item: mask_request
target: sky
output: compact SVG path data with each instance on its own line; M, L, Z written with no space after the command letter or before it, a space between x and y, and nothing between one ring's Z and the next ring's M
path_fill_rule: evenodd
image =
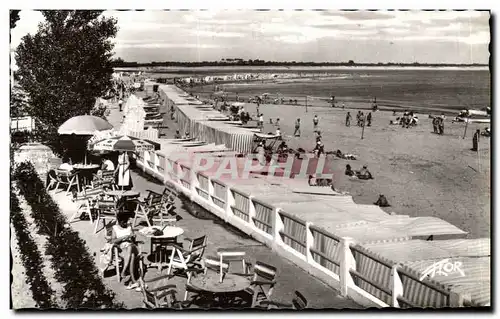
M298 11L213 10L209 11L192 10L186 11L171 11L147 10L143 11L105 11L104 16L117 18L119 30L115 42L115 56L128 61L146 62L159 61L216 61L228 58L257 59L272 61L346 62L350 60L360 63L394 62L399 63L488 63L489 56L488 45L490 41L489 12L479 11L344 11L337 10L319 11L308 10ZM12 32L11 48L15 48L26 33L36 33L38 23L44 20L40 12L23 10L16 27Z

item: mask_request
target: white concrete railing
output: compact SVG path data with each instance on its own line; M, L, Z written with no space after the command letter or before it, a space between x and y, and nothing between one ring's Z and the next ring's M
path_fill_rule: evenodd
M348 296L361 305L369 307L458 307L463 305L463 298L437 283L426 279L419 281L418 275L407 269L367 251L362 247L353 243L352 239L339 237L324 230L319 227L285 212L280 208L263 202L241 191L205 174L194 171L184 163L178 163L157 152L145 152L137 156L137 165L147 173L164 182L174 185L177 189L199 205L225 221L273 249L279 255L286 258L332 287L340 291L343 296Z

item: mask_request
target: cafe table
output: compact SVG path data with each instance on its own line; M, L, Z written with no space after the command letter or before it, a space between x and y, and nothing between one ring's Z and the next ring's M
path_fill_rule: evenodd
M138 197L140 196L140 192L131 190L108 190L110 191L106 191L106 195L107 195L118 198L124 197L129 198L133 198Z
M96 172L99 168L100 166L96 164L74 164L72 169L76 170L78 174L83 180L84 185L89 185L91 180L92 180L92 173Z
M161 272L163 268L169 266L172 260L174 253L177 253L175 248L168 248L169 244L178 244L177 237L183 234L185 232L182 228L174 226L158 227L160 226L153 226L151 227L145 227L141 229L138 233L145 237L149 239L150 243L150 251L148 259L151 262L149 266L152 267L157 267L160 272ZM152 229L157 229L162 230L163 235L156 236L151 234Z
M251 286L251 282L250 278L245 277L235 274L226 274L221 283L220 277L210 273L193 276L190 281L191 286L200 291L210 295L219 301L220 306L230 306L232 301L237 295L236 294Z

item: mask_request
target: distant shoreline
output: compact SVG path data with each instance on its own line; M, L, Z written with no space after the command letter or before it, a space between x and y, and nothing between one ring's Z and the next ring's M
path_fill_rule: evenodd
M273 70L280 71L286 71L301 70L305 71L332 70L453 70L482 71L489 71L489 65L473 66L464 65L450 66L416 66L412 65L394 66L359 65L353 66L331 66L327 65L317 66L297 66L275 65L266 66L236 65L222 65L218 66L148 66L126 67L115 67L114 71L127 71L125 72L144 71L154 73L161 73L169 70L170 72L178 70L190 71L229 70L244 70L255 71L262 70L269 71Z

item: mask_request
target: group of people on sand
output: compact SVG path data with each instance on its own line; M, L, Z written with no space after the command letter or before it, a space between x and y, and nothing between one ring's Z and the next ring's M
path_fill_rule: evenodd
M366 126L371 126L372 120L372 115L370 111L365 118L364 112L358 111L357 116L356 114L357 126L362 127L365 125L365 121L366 122ZM347 112L346 117L345 123L346 127L349 127L351 123L352 116L351 116L350 112Z
M360 179L365 180L373 179L373 176L369 170L368 170L366 165L363 166L361 170L357 171L352 170L351 166L348 163L346 166L345 175L351 177Z
M443 114L440 115L442 116L437 116L433 117L432 121L433 127L433 132L436 134L443 135L444 133L444 125L445 115Z

